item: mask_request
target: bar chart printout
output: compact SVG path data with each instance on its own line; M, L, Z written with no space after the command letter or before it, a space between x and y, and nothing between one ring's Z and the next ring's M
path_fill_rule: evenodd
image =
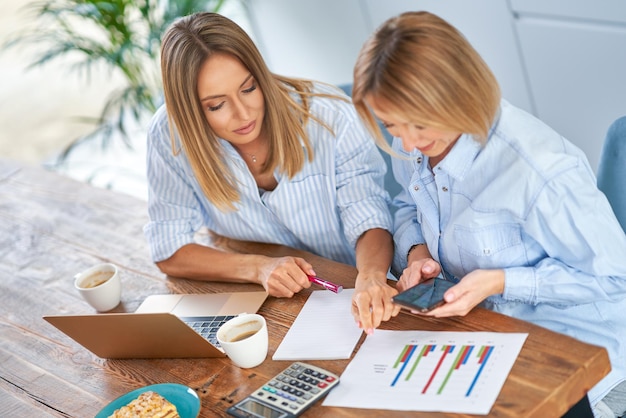
M341 384L330 393L324 401L324 405L359 408L449 412L479 414L488 414L499 393L504 382L519 353L528 334L510 333L403 331L376 330L374 334L369 336L342 375Z

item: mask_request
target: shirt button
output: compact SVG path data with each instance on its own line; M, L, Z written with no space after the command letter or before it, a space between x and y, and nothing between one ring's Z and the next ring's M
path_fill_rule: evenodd
M414 191L418 191L419 190L419 186L417 185L414 186Z
M442 189L444 192L447 192L448 190L449 189L445 186L443 186Z
M416 162L419 164L423 163L422 162L422 157L417 157Z
M485 249L483 249L483 253L486 255L490 255L491 254L491 250L487 248Z

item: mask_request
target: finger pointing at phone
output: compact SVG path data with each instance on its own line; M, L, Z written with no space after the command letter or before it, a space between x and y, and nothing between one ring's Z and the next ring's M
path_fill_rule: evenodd
M401 292L414 286L424 280L436 277L441 273L441 266L433 258L422 258L410 262L406 269L405 268L397 284L396 288Z

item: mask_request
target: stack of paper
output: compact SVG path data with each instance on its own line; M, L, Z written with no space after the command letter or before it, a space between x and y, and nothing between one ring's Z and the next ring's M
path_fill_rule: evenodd
M351 300L355 289L346 289L337 294L326 290L313 291L301 311L272 357L273 360L322 360L349 359L362 334L362 330L358 327L351 313Z

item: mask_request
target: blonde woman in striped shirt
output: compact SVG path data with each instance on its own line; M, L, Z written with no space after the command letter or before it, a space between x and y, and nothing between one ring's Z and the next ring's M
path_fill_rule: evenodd
M260 283L272 297L289 297L310 285L307 275L315 275L314 266L298 257L271 258L262 255L226 253L196 242L195 235L202 227L229 238L287 245L356 266L358 270L353 310L359 325L369 332L399 311L390 301L396 290L385 283L393 252L388 194L383 187L385 163L348 99L337 88L319 83L279 76L270 72L249 36L231 20L214 13L200 13L180 19L169 28L163 39L161 59L165 104L154 116L148 137L149 223L144 227L153 259L161 270L168 275L192 279Z

